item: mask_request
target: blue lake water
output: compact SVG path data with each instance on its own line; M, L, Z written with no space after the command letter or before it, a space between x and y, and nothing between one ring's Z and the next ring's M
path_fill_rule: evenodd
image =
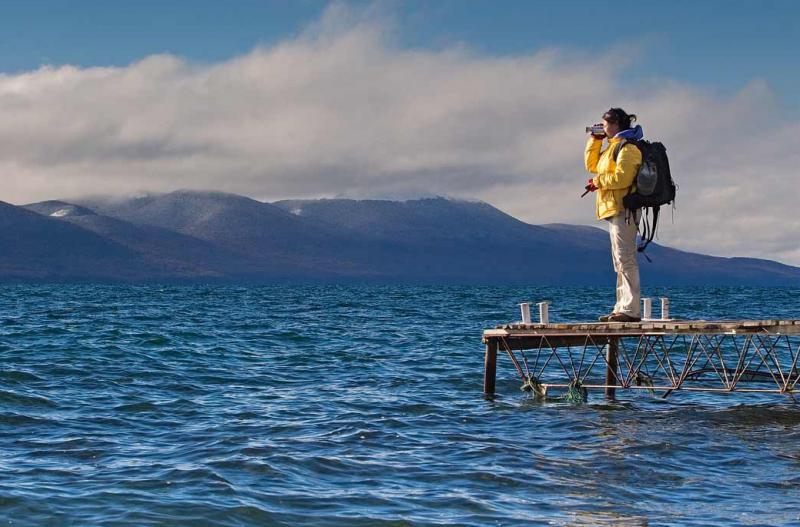
M613 288L387 287L206 287L34 286L0 286L0 525L392 525L800 525L800 405L788 396L679 394L661 402L645 396L622 397L611 403L594 393L587 404L538 403L519 390L519 381L508 359L499 358L497 398L487 401L482 394L483 352L481 330L519 318L517 303L551 299L551 321L590 320L609 310ZM670 296L672 315L682 318L800 318L800 289L664 288L645 291L649 296Z

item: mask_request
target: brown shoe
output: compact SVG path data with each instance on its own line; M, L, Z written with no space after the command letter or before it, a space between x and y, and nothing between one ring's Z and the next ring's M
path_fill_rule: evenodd
M642 318L635 317L622 313L614 313L609 316L608 322L640 322Z
M598 320L601 322L608 322L612 316L617 315L617 313L612 312L612 313L605 315L599 317Z

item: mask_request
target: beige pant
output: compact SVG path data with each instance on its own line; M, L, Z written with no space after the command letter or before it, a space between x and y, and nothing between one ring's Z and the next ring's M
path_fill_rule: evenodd
M621 313L635 317L640 317L640 283L637 257L636 236L637 232L638 214L636 220L631 214L629 222L626 222L626 212L608 218L613 266L617 274L616 293L616 303L612 312Z

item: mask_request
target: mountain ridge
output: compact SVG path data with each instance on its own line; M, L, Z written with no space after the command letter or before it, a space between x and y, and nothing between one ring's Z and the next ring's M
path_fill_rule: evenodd
M61 254L39 260L0 261L19 270L30 264L37 270L31 280L80 276L81 280L145 281L294 282L340 282L581 285L604 284L613 279L606 232L596 227L561 224L529 225L487 203L437 197L403 201L341 199L260 201L230 193L183 191L126 199L104 199L52 200L20 206L5 204L0 210L0 221L25 210L27 223L36 224L23 244L29 247L59 247L61 238L73 239L72 246L84 255L79 266L75 258L69 273L54 272ZM650 284L800 285L800 268L757 258L708 256L653 244L647 249L654 263L641 262L642 281ZM9 248L16 242L7 236L0 239L0 249ZM0 268L0 280L13 280L15 275Z

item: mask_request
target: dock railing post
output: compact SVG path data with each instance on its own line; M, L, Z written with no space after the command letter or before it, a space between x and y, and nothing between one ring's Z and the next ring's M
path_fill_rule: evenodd
M613 386L617 385L618 353L618 338L609 338L608 341L606 361L607 359L606 382L605 395L607 399L615 399L615 389Z
M496 368L496 364L498 345L497 340L491 338L486 341L484 383L484 395L490 396L495 394Z

